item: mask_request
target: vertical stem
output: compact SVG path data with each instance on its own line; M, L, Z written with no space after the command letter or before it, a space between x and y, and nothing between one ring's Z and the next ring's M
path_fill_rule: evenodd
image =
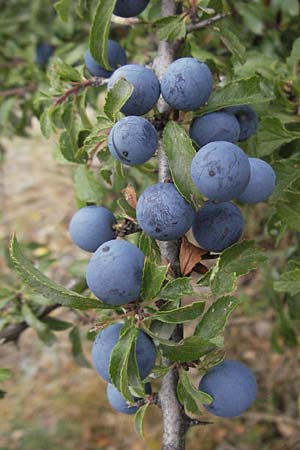
M159 397L163 416L163 435L162 450L185 450L186 416L184 410L178 401L177 396L178 370L174 368L164 376L159 393ZM174 59L175 48L174 43L170 43L166 41L159 42L158 54L153 63L153 67L159 79L160 79L168 66ZM160 241L159 245L161 252L162 258L168 260L176 276L180 276L179 251L179 241ZM158 157L159 175L159 181L163 182L171 176L166 156L164 150L161 135L159 143ZM176 4L175 0L162 0L161 5L161 13L162 17L176 14ZM177 326L172 336L172 340L179 341L183 338L183 326ZM157 106L160 113L170 112L170 108L163 99L160 99ZM169 361L164 358L163 365L169 365Z

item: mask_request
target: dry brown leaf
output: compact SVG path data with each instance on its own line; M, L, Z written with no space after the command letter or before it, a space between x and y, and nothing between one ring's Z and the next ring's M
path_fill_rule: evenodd
M201 261L203 255L207 254L207 251L201 248L197 247L191 243L184 237L183 237L180 250L180 266L181 272L183 276L190 274L195 266Z
M137 196L134 188L132 185L128 184L128 186L124 189L122 191L123 194L125 199L130 206L134 208L136 208L137 202Z

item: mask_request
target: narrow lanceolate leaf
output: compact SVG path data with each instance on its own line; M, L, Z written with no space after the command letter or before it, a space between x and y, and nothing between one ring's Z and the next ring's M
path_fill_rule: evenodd
M161 260L161 256L160 251L158 245L154 239L142 232L139 239L139 243L138 245L140 249L144 254L145 256L154 261L158 264Z
M154 318L160 321L168 323L181 323L190 321L196 319L201 315L203 311L205 306L205 302L194 302L192 304L171 310L165 311L159 311L154 314Z
M189 296L193 295L194 292L192 287L190 283L190 279L187 277L181 277L183 278L178 278L174 280L169 281L161 290L158 295L161 299L165 300L174 301L180 300L183 296Z
M14 267L21 277L25 284L26 284L39 294L51 300L54 304L58 303L64 306L83 310L92 308L109 309L112 307L95 299L89 298L76 293L63 287L58 285L43 274L28 260L22 252L16 237L15 234L11 241L10 252L11 260Z
M37 318L31 309L28 304L24 303L21 310L23 316L28 325L34 329L38 335L41 340L47 345L50 346L54 344L56 340L56 338L48 326Z
M93 19L90 33L89 42L89 48L90 52L95 60L102 66L109 71L111 68L108 61L107 54L107 44L110 26L111 17L115 7L116 0L98 0L98 2Z
M157 35L159 40L163 40L172 41L185 37L186 31L186 23L183 17L179 16L169 16L158 19L155 23L157 30Z
M185 411L192 414L201 415L201 412L198 405L201 404L210 404L213 400L209 395L197 389L192 383L186 371L180 369L179 376L179 381L177 387L177 392L178 398L180 402L184 407Z
M175 122L171 121L170 120L164 130L163 137L163 143L173 180L176 187L181 194L186 200L188 202L197 206L203 203L203 198L194 185L191 178L190 171L191 162L195 155L195 151L193 147L192 142L183 128Z
M168 266L159 266L148 258L145 259L142 281L141 295L144 301L149 301L155 298L159 292L165 279L168 270Z
M298 139L300 139L300 131L292 131L288 130L282 122L278 118L272 117L263 117L260 124L256 137L257 148L256 148L258 157L263 156L271 154L275 150L284 144L286 144Z
M57 12L59 16L62 21L67 22L68 20L68 16L72 0L60 0L54 4L54 7Z
M126 102L130 97L133 91L133 87L131 83L130 83L125 79L121 78L116 82L110 90L108 90L104 107L104 112L110 119L114 121L117 115Z
M136 358L132 357L132 350L136 341L138 333L137 328L131 326L126 328L124 332L121 329L120 337L111 354L109 369L109 374L112 382L121 393L126 400L133 403L133 397L129 388L129 362L131 358L131 371L135 371L135 378L138 379L138 370L136 362Z
M81 341L80 331L78 327L79 326L74 326L70 332L69 335L70 340L72 344L72 353L75 360L80 367L87 368L91 368L90 364L84 356Z
M148 408L149 404L144 404L146 405L141 406L137 411L134 418L134 422L135 430L140 437L145 438L144 433L143 425L146 412Z
M230 82L224 86L219 88L211 94L208 104L198 112L201 114L218 110L229 106L246 104L263 103L268 102L273 99L273 94L267 94L262 91L259 78L255 76L246 78Z
M197 336L193 336L183 340L175 345L160 344L160 348L163 355L171 361L182 362L196 361L202 356L213 351L216 347L216 345L212 343Z
M220 39L227 48L238 60L241 64L244 64L246 60L245 55L246 50L244 46L242 44L240 38L231 31L227 29L223 28L221 29L217 27L214 27L214 29L218 34Z
M238 277L242 276L255 269L261 264L267 261L267 257L258 249L254 241L243 241L233 245L224 251L220 257L212 270L208 275L210 274L209 284L213 294L216 296L221 296L233 292L236 288L236 284Z
M296 268L292 270L282 274L279 279L279 280L274 282L274 287L276 291L289 293L293 296L299 293L300 293L300 268Z
M233 297L229 296L225 296L220 298L212 304L203 316L195 331L195 335L196 335L204 339L211 339L219 335L223 331L228 318L230 315L240 302L239 300Z

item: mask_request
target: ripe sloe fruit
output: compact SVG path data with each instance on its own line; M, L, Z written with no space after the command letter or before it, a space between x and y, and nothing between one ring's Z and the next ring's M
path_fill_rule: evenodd
M252 204L265 201L273 193L275 186L276 176L274 170L268 163L263 160L256 158L249 158L250 168L250 179L248 184L245 190L238 198L239 201L248 203Z
M212 91L213 79L210 70L206 64L190 57L185 57L177 60L170 64L164 74L161 83L161 90L164 100L173 108L184 111L191 111L196 109L203 105L208 99Z
M110 382L109 369L110 359L111 353L114 347L118 342L121 329L124 325L120 323L114 323L103 330L96 336L92 350L92 358L93 364L96 370L101 377L108 382ZM154 367L157 353L156 352L156 348L152 340L141 330L139 330L136 345L136 358L141 380L145 379L150 373Z
M151 158L155 152L158 142L158 138L157 131L149 121L143 118L136 116L129 116L122 119L116 123L109 134L108 145L111 154L118 160L127 165L133 165L142 164Z
M92 256L86 270L86 280L88 286L94 295L106 303L113 305L123 305L138 299L140 295L144 258L144 254L134 245L124 240L112 240L102 244Z
M136 64L129 64L117 69L110 78L108 85L108 89L112 88L115 82L124 77L128 82L132 84L134 89L132 94L121 110L125 115L142 115L150 111L156 104L160 94L160 84L156 76L153 71L143 66Z
M199 148L211 142L220 141L226 141L234 143L238 141L240 133L240 127L238 121L234 115L219 111L202 116L194 119L190 128L190 136Z
M72 241L79 247L88 252L94 252L105 242L114 239L115 234L112 227L117 221L113 214L106 208L99 206L86 206L77 211L72 218L69 226L69 230Z
M238 416L248 409L255 400L257 395L257 385L256 380L251 370L241 362L233 360L226 360L210 369L200 382L199 389L213 397L213 402L209 405L205 405L205 408L211 413L216 416L229 418Z
M114 10L114 14L118 16L127 18L128 17L133 17L139 15L147 6L149 2L149 0L117 0L116 5Z
M199 209L196 214L192 229L194 236L200 247L213 252L220 252L237 242L240 238L243 230L243 218L239 208L232 203L228 202L220 203L216 204L207 200L202 208Z
M118 412L130 415L135 414L138 409L139 409L138 406L130 406L119 391L117 390L115 386L109 383L107 387L107 397L109 402L113 409L117 411ZM148 395L152 394L151 393L151 385L152 384L148 383L145 386L145 390ZM134 397L134 401L136 402L142 399Z
M236 117L239 122L240 126L240 132L239 141L243 141L254 135L258 127L259 122L258 117L254 109L247 105L241 105L239 106L234 106L226 108L225 111L232 114Z
M145 233L154 238L163 241L167 241L176 239L182 236L188 231L192 224L195 214L193 209L179 193L173 184L169 183L157 183L147 188L141 195L138 200L136 209L137 219L139 224Z
M84 55L85 63L87 69L91 75L99 77L108 78L113 74L114 70L121 66L125 65L127 62L127 57L124 49L120 46L118 42L112 40L108 40L107 47L107 53L108 61L110 66L113 70L110 71L105 69L99 64L97 62L92 56L89 50L86 50Z
M36 50L35 61L37 65L41 66L45 66L48 64L49 60L52 55L54 51L54 47L48 43L42 42L38 44L37 43Z
M250 175L250 168L249 159L242 149L232 143L221 141L207 144L199 150L193 159L191 166L191 177L198 191L211 200L221 202L231 200L238 197L245 189L249 181Z

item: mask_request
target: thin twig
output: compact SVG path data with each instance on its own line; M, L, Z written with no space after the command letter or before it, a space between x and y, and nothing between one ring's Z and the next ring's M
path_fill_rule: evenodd
M94 80L84 80L86 81L74 83L74 85L72 88L68 89L60 96L54 101L53 105L56 106L66 101L70 96L74 95L76 96L79 92L81 90L91 86L94 84Z
M231 15L231 13L220 13L210 18L196 23L192 23L187 25L187 33L188 33L202 29L208 27L214 23L223 19Z
M0 91L0 97L14 96L21 97L25 96L27 93L32 92L35 90L36 90L36 84L31 82L26 86L15 88L8 89L6 90Z

